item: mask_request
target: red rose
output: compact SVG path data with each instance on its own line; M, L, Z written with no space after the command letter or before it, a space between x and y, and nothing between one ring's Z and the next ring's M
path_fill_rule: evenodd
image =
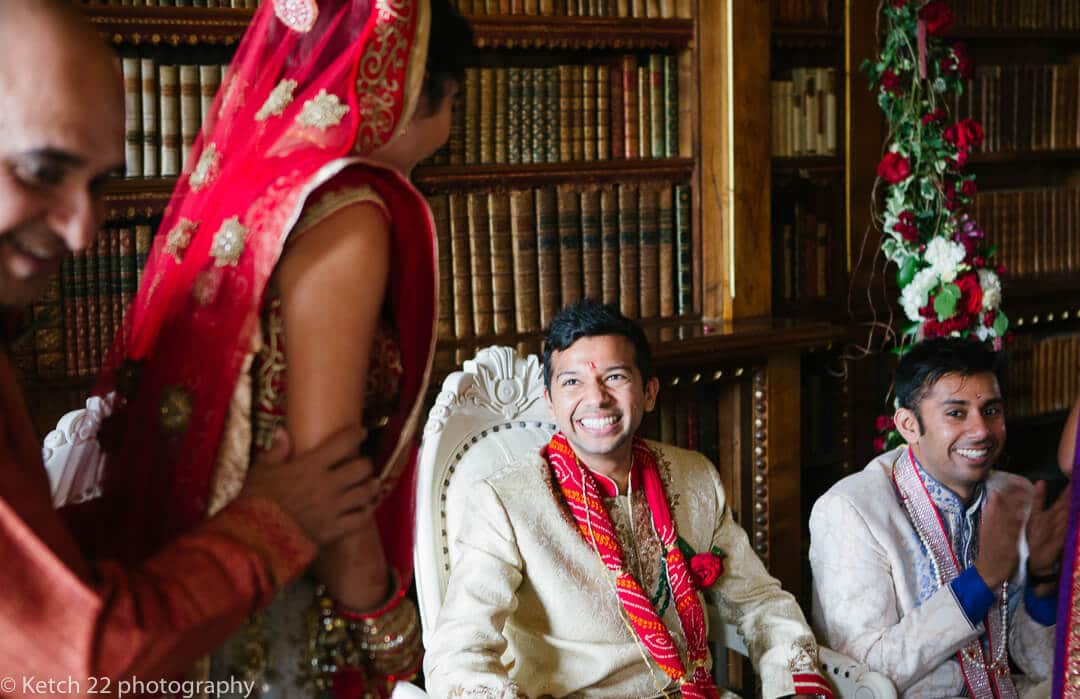
M886 443L886 439L883 437L878 437L873 440L873 447L876 453L880 453L885 451Z
M953 17L950 7L942 0L932 0L920 9L918 15L919 19L926 23L926 30L929 35L940 36L947 32L951 25Z
M927 125L943 121L946 115L944 109L939 107L923 116L920 122L924 125Z
M886 69L881 76L881 85L887 92L898 95L902 93L900 86L900 78L890 69Z
M983 293L976 274L972 273L966 273L957 278L955 283L961 292L961 299L958 305L958 310L967 315L973 315L978 313L982 307L982 303Z
M894 429L895 425L892 417L887 415L879 415L876 419L875 423L876 431L879 432L885 432Z
M948 126L943 132L943 137L945 141L956 146L960 150L965 150L967 145L966 140L967 133L961 127L959 123Z
M893 7L898 9L902 8L907 5L910 0L892 0Z
M958 206L956 184L954 180L949 179L944 182L943 193L946 200L945 205L947 209L951 211L956 209Z
M692 580L697 589L704 589L714 584L723 571L723 565L720 556L711 552L705 552L694 555L690 561L690 568Z
M984 139L984 131L982 125L978 122L970 118L966 118L957 125L963 130L964 138L969 147L980 147Z
M977 192L977 187L974 180L967 179L963 181L961 185L961 193L969 199L974 197Z
M919 238L919 232L915 222L915 215L910 211L904 211L899 215L897 223L893 225L893 230L901 235L904 240L908 242L917 242Z
M891 184L898 184L907 178L911 173L911 169L909 161L903 155L893 152L889 152L882 159L877 168L877 175L886 181Z

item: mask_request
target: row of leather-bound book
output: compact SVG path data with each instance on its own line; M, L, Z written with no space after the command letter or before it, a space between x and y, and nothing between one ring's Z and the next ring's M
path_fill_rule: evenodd
M627 55L600 63L569 64L541 67L474 67L466 69L465 82L454 112L449 141L431 160L432 164L547 163L632 158L668 158L692 155L688 137L680 144L680 133L689 134L689 114L680 112L680 79L689 80L687 75L680 76L679 58L671 54L638 55ZM688 63L681 72L689 73Z

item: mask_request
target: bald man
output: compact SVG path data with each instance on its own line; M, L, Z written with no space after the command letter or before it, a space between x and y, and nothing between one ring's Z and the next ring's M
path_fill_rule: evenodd
M359 429L344 431L304 457L287 462L287 439L281 439L272 456L253 467L241 496L200 528L181 537L135 568L85 559L53 509L40 448L7 357L0 352L0 592L0 696L80 695L158 692L162 680L175 679L201 655L218 646L281 587L309 566L318 547L366 525L360 510L368 498L370 462L352 459L363 437ZM0 306L26 304L39 294L65 254L90 247L102 218L102 187L107 177L123 169L122 84L113 55L81 17L59 0L0 0Z

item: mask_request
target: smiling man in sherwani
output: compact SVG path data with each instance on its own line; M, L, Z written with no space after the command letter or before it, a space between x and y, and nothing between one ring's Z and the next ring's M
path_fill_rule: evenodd
M425 660L427 688L433 697L564 697L614 699L679 696L689 699L718 697L711 677L704 600L718 605L725 622L738 624L760 676L763 697L832 695L816 668L817 647L797 603L766 570L728 508L718 473L704 455L635 437L645 413L654 407L660 384L651 369L650 348L642 330L612 307L584 299L554 317L545 346L544 367L548 405L560 429L542 452L524 452L447 503L463 512L461 530L451 549L452 565L446 596Z
M1068 496L1046 504L1046 484L1034 486L1022 477L993 470L1005 444L1005 407L998 379L1000 357L978 342L957 338L927 340L914 346L899 362L894 382L898 406L894 419L907 444L878 456L863 470L841 480L816 502L810 520L815 629L824 643L890 677L905 699L966 696L983 699L1044 695L1052 664L1058 561L1063 545Z

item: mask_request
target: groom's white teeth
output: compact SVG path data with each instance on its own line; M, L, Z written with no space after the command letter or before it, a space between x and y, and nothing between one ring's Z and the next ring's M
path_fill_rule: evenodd
M616 423L619 419L614 416L603 418L583 418L581 421L582 425L589 429L601 429Z
M980 459L986 456L988 453L988 449L958 449L955 451L965 457L972 459Z

